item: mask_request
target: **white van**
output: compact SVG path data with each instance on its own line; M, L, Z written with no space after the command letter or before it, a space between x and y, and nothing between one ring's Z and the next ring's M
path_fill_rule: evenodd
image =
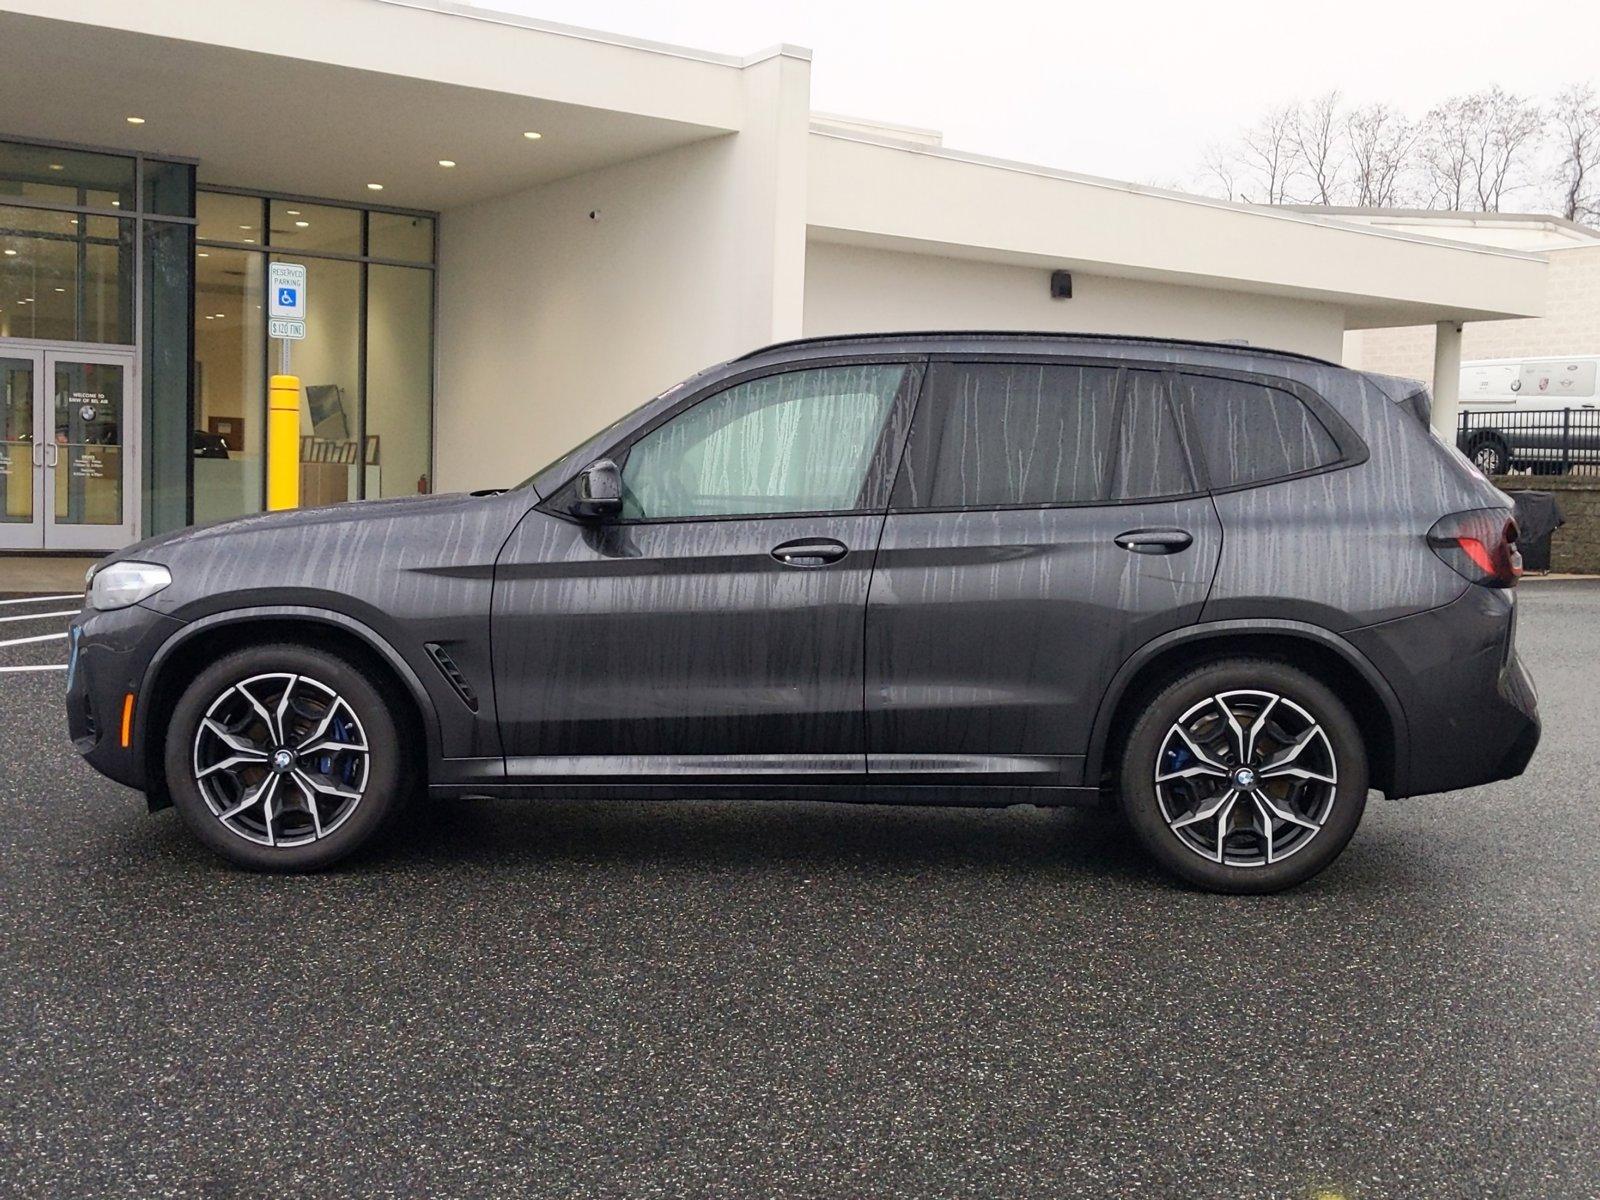
M1487 476L1518 469L1528 469L1538 474L1563 473L1577 465L1600 463L1600 355L1489 360L1462 363L1460 379L1460 406L1463 416L1457 444Z

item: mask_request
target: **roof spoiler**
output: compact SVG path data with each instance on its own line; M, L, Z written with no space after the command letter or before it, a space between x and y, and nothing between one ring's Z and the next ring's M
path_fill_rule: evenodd
M1367 376L1392 403L1412 414L1425 427L1431 426L1432 392L1428 385L1418 380L1367 372Z

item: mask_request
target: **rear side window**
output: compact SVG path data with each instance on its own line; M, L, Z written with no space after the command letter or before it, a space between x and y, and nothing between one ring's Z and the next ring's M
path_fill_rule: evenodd
M1337 462L1341 455L1336 441L1304 402L1288 391L1267 384L1206 376L1180 375L1177 384L1179 399L1209 471L1211 486L1219 488L1255 483L1308 471Z
M1193 490L1159 376L1145 372L1120 372L1113 366L1024 363L942 363L933 364L913 428L894 496L894 508L960 509L1084 504L1187 492Z

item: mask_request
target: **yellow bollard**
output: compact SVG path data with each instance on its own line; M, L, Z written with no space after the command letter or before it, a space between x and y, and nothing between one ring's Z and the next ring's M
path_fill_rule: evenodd
M266 452L267 456L267 507L269 511L299 508L300 504L300 379L291 375L273 375L269 385L269 405Z

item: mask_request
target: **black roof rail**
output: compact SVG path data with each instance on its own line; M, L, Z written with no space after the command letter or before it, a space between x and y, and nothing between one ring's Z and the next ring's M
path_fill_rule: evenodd
M957 330L925 330L921 331L887 331L863 333L822 335L782 341L758 348L737 357L734 361L745 361L777 350L837 344L928 340L932 339L969 340L1045 341L1123 343L1193 347L1252 355L1264 355L1294 359L1325 366L1341 367L1339 363L1299 352L1225 342L1141 335L1054 331Z

